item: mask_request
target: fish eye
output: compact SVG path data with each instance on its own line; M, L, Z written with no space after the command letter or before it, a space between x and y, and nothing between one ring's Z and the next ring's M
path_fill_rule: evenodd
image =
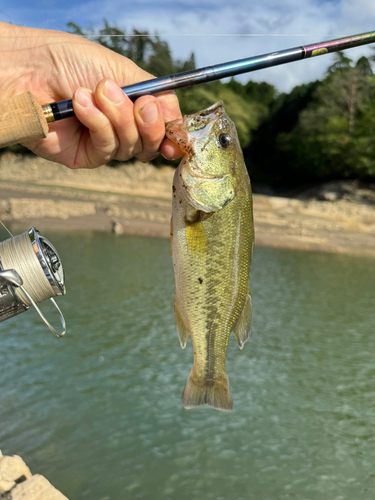
M221 146L225 148L227 148L229 145L231 141L231 137L227 134L221 134L218 139Z

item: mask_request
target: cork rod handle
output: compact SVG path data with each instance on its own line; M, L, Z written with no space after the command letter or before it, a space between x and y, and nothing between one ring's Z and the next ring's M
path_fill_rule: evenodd
M48 133L48 125L42 107L38 102L35 96L30 91L26 93L16 96L4 101L0 101L0 148L32 140L46 138Z

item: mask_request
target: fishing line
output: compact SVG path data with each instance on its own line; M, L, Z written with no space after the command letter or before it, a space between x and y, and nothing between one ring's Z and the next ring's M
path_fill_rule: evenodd
M0 223L4 228L10 235L12 238L13 236L13 235L10 231L0 219Z
M0 243L0 260L4 269L16 269L19 275L21 276L24 283L24 287L35 302L40 303L56 295L45 275L31 244L28 232L26 232ZM16 296L28 307L32 304L20 289L16 289Z
M117 34L78 34L70 32L62 32L61 34L55 35L51 34L45 35L39 35L27 36L17 35L17 38L60 38L66 34L71 34L83 38L128 38L151 37L304 37L319 36L328 38L343 37L347 35L343 34L307 34L282 34L276 33L264 34L260 33L250 34L245 33L241 34L219 33L207 33L203 34L195 33L191 33L183 34L179 33L149 34L125 34L121 35ZM8 36L0 36L0 38L12 38Z
M171 33L169 34L125 34L121 35L99 34L83 34L81 35L77 34L76 36L87 38L97 37L110 38L121 37L125 38L140 37L295 37L322 36L330 38L331 37L342 37L346 35L340 34L334 34L330 35L320 34L246 34L214 33L210 34L208 33L204 34L192 33L187 34L175 33ZM66 32L72 34L74 33Z

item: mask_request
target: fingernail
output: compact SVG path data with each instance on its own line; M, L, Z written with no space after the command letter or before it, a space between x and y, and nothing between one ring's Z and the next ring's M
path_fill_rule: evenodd
M107 80L105 83L103 92L106 97L111 101L116 104L120 104L124 99L125 97L124 93L121 89L115 82L111 80Z
M158 116L158 110L157 106L154 102L150 102L140 109L140 115L143 122L149 124L153 123L157 120Z
M76 92L75 94L75 98L78 103L83 107L92 107L93 105L91 95L89 91L83 88L79 88Z

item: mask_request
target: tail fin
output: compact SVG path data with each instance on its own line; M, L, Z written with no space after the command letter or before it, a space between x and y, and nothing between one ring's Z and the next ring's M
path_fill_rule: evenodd
M229 411L233 410L233 401L229 390L228 379L225 375L218 379L209 383L202 379L200 379L195 373L194 365L184 388L181 403L184 408L189 409L203 405L207 405L219 410L224 410Z

